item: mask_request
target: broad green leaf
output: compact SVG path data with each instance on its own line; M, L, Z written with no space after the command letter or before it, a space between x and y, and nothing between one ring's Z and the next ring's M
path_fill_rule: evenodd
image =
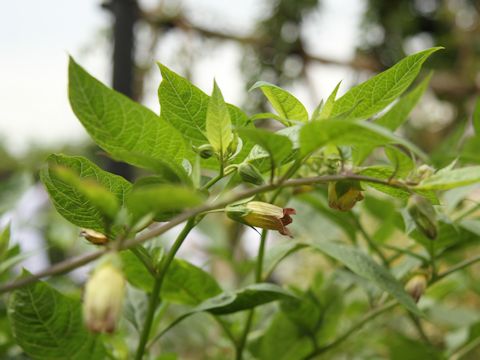
M209 102L209 96L185 79L161 64L158 64L162 76L162 80L158 90L158 95L161 108L161 117L174 126L188 139L195 145L205 144L207 140L205 136L207 107Z
M215 81L214 84L213 91L208 104L206 118L206 136L215 151L223 157L227 153L228 147L233 140L232 125L229 112L225 103L221 92Z
M405 291L402 285L391 275L389 271L378 264L367 255L360 251L351 247L331 242L314 242L311 247L315 248L333 258L348 267L351 271L364 278L371 281L380 288L388 293L407 309L411 312L422 317L422 314L411 297Z
M476 101L472 119L473 126L475 130L477 136L480 136L480 97L478 97Z
M147 215L151 214L158 219L184 209L199 206L202 202L202 197L192 189L178 185L168 184L160 184L156 185L135 186L126 198L126 205L136 221Z
M175 303L179 303L187 305L197 305L207 299L214 297L222 292L221 288L213 277L203 270L184 260L178 259L174 259L170 266L164 281L162 292L162 298ZM123 251L121 254L124 269L128 282L134 286L148 293L152 291L154 280L153 276L133 253L128 251Z
M36 283L15 291L9 301L8 313L14 336L18 345L33 359L43 360L84 359L102 360L106 358L106 354L103 343L99 337L93 335L86 330L83 324L80 301L65 296L42 281L37 281Z
M475 183L480 182L480 166L472 166L463 168L451 170L446 170L444 169L439 171L430 177L422 181L415 189L422 190L446 190Z
M265 157L265 154L262 155L262 151L256 147L262 148L268 155L273 163L274 167L280 166L284 160L292 154L293 144L287 136L282 135L261 129L248 129L244 128L239 130L240 137L241 136L248 139L258 146L253 148L247 160L253 160Z
M186 261L179 259L175 259L172 263L167 273L162 291L163 298L172 302L190 305L197 305L206 300L220 294L222 291L216 280L210 274Z
M233 292L225 292L205 300L191 310L186 312L173 321L163 332L171 328L188 317L200 312L207 312L216 315L225 315L257 307L274 301L295 298L293 294L276 285L268 283L257 283ZM195 289L201 288L201 282L196 282ZM172 286L179 286L181 283L172 284Z
M339 119L330 119L309 123L303 126L300 132L300 141L302 153L307 154L328 144L332 144L338 146L346 145L371 146L377 147L389 144L402 144L422 158L426 158L426 156L418 147L381 126L365 121L347 121L343 118Z
M121 258L124 272L127 280L131 285L148 293L152 291L154 280L153 276L147 269L144 265L136 256L132 251L125 251L120 252Z
M358 174L369 176L374 178L386 180L392 178L395 173L395 169L389 166L384 166L378 165L365 168L358 172ZM392 196L403 200L407 200L411 196L411 192L405 189L390 186L371 182L362 182L362 184L366 184L371 187L377 190ZM439 204L439 201L435 193L435 192L428 190L415 188L414 191L419 194L430 200L434 204Z
M393 131L400 127L407 119L410 113L416 105L428 87L432 75L431 73L411 91L407 94L399 99L400 100L391 107L386 113L374 121L375 123Z
M101 169L87 159L79 156L69 156L58 154L54 154L47 157L48 165L40 173L40 177L48 192L57 211L65 218L77 226L98 231L106 234L108 230L100 210L96 204L75 187L59 178L52 169L59 166L67 168L78 175L79 178L85 180L92 180L102 186L114 195L117 199L120 205L124 204L124 199L131 189L131 185L128 181L121 177L107 172Z
M340 86L341 82L339 82L333 91L327 99L327 100L321 109L317 119L312 117L312 121L319 120L323 120L329 118L333 110L336 98L337 93Z
M407 89L417 76L423 64L431 54L441 49L441 47L435 47L416 53L405 58L392 67L361 84L354 87L335 102L331 116L336 116L341 114L356 106L354 110L347 117L351 119L365 119L379 112L391 103Z
M306 334L306 333L291 321L284 312L278 312L273 318L260 341L260 346L258 358L264 360L295 360L304 359L314 348L312 341Z
M293 294L276 285L268 283L261 283L250 285L234 292L226 292L205 301L196 307L196 311L206 311L218 315L228 314L249 309L274 301L292 298L296 298Z
M260 88L278 114L283 118L287 120L308 121L308 112L299 100L287 91L279 87L264 81L259 81L252 86L250 90Z
M103 186L99 184L96 180L81 178L75 172L68 168L61 166L52 166L50 169L50 175L57 178L83 195L89 203L91 203L100 213L111 221L114 220L117 215L120 208L120 205L117 197Z
M430 74L413 90L404 96L400 98L400 100L392 106L392 108L379 118L374 120L375 124L382 126L392 131L394 131L406 121L410 113L418 102L427 88L432 75ZM374 147L366 145L356 149L356 154L354 154L356 164L360 164L364 161L374 148Z
M98 145L118 159L139 166L149 166L139 158L124 156L129 153L141 155L171 163L180 163L185 156L185 146L183 138L176 129L150 110L119 93L109 88L94 78L70 57L69 70L69 98L72 109L89 134Z

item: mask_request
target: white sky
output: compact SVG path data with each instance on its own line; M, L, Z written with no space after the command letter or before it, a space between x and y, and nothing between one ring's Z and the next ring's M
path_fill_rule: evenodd
M109 82L109 49L98 33L110 26L110 15L100 8L100 0L67 1L63 0L18 0L3 2L0 14L0 137L14 153L20 153L33 143L45 145L84 141L87 135L70 110L67 97L67 58L70 53L96 77L105 82ZM306 27L311 38L310 47L317 55L339 60L348 60L353 56L358 34L358 25L365 5L363 0L323 0L322 12L310 14ZM235 1L215 0L184 0L183 2L196 22L202 22L206 25L216 23L219 29L226 28L247 33L256 19L264 12L266 1L252 0ZM240 52L234 44L227 44L205 58L201 59L195 69L194 82L205 91L210 92L213 76L218 81L227 101L239 104L245 99L244 86L239 68ZM340 67L317 66L311 73L318 95L325 98L339 80L351 80L351 73ZM150 95L145 97L145 103L157 112L156 87L161 78L155 74L153 89L148 89ZM311 107L315 106L311 96L306 89L298 85L291 90ZM166 55L158 60L175 69ZM168 42L161 48L161 54L169 53ZM156 4L154 0L142 0L145 5Z

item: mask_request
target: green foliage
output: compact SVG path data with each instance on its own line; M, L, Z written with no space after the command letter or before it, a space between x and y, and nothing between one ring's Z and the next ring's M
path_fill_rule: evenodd
M103 342L100 337L88 333L83 324L80 301L67 297L43 282L39 282L14 292L10 298L8 311L13 333L17 342L32 359L46 359L50 360L57 359L105 359L106 353Z
M131 191L131 184L121 177L104 171L85 158L77 156L69 156L58 154L49 156L47 165L40 173L41 178L58 212L68 220L79 227L95 230L105 234L110 233L109 224L103 215L108 213L119 204L123 204L126 196ZM55 169L61 168L68 171L62 177ZM106 204L102 202L105 197L109 199Z
M260 88L280 117L283 120L288 124L288 120L301 121L303 122L308 121L308 112L299 100L287 91L276 86L263 81L259 81L252 86L250 90Z
M354 87L335 102L331 116L336 116L348 112L347 119L364 119L374 115L391 103L405 91L415 79L419 72L422 65L431 54L443 48L436 47L408 56L389 69L379 74L365 82Z
M340 83L310 115L297 98L278 86L258 81L251 89L260 88L277 113L247 114L225 101L215 81L211 97L163 65L159 65L162 78L158 91L161 108L160 116L100 83L71 58L69 68L69 98L73 110L94 141L112 157L141 168L133 184L79 156L50 155L40 176L58 213L89 236L108 238L93 254L66 260L35 277L27 275L12 283L14 265L28 256L18 245L11 246L9 226L0 232L0 292L15 290L8 301L9 324L0 322L0 339L12 342L5 353L37 359L144 358L191 357L194 341L211 358L247 358L297 360L332 353L332 358L374 358L407 354L412 358L441 358L466 351L478 340L477 328L441 307L441 299L460 285L480 294L474 275L465 270L480 259L472 250L480 233L479 207L472 194L480 182L478 154L479 102L472 117L476 134L457 146L466 128L460 126L433 161L440 171L428 166L428 156L396 130L403 125L429 85L430 74L409 91L426 59L440 48L431 48L405 58L391 68L358 85L337 99ZM99 337L87 333L82 324L81 300L70 298L37 278L69 271L100 257L100 267L108 260L118 283L128 282L124 312L127 322L120 320L116 335ZM234 204L243 204L242 223L254 223L263 229L257 254L251 254L252 232L243 236L243 225L228 220L224 212ZM198 251L200 261L207 260L209 272L175 256L183 246ZM112 321L111 300L121 300L117 294L98 298L100 321ZM49 279L63 292L75 292L76 285L63 276ZM272 239L267 229L279 229L284 235L287 224L294 238ZM48 251L54 260L71 252L72 246ZM273 129L258 126L258 119L278 120ZM168 232L185 222L174 241ZM201 342L215 337L215 352ZM64 224L57 220L48 231L57 233ZM207 319L213 319L219 327L213 332ZM200 241L189 243L191 230ZM365 325L369 336L356 335ZM254 212L253 200L263 208ZM453 282L443 280L453 274L457 276ZM410 281L421 279L412 290ZM0 314L7 309L0 301Z

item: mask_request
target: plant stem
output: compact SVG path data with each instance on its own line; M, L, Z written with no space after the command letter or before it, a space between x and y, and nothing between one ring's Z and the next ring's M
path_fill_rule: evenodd
M195 218L191 217L188 221L180 233L161 264L161 268L156 277L154 282L154 286L151 295L144 326L140 338L135 358L137 360L142 360L145 351L145 347L148 341L153 320L158 304L161 302L160 293L163 283L163 281L170 265L183 242L191 230L195 225Z
M397 183L390 183L384 180L361 175L349 174L343 174L341 175L329 175L287 180L283 183L279 185L275 184L268 184L237 193L229 198L220 200L219 202L207 203L192 209L185 211L171 219L168 223L164 223L132 239L125 241L118 250L128 249L143 243L151 239L164 233L187 220L204 212L216 209L222 208L234 202L262 193L268 192L277 189L277 187L290 187L326 183L333 181L348 180L355 180L380 184L396 188L408 189L407 184ZM99 258L110 251L108 247L97 251L64 260L45 269L35 274L29 275L17 280L15 280L0 286L0 294L8 292L31 284L42 278L68 272L87 264Z
M255 272L255 283L260 283L262 280L263 265L265 250L266 241L268 233L268 230L263 229L261 234L259 247L256 265ZM255 309L251 309L248 314L242 334L238 342L236 349L236 360L241 360L243 356L243 353L246 342L253 320Z
M469 259L467 259L455 265L441 273L436 276L435 281L437 281L457 271L465 268L471 265L480 261L480 254Z
M389 268L389 263L382 251L380 249L375 242L366 231L365 229L359 220L355 215L351 213L352 220L353 220L358 229L361 233L367 242L370 249L378 255L386 268Z

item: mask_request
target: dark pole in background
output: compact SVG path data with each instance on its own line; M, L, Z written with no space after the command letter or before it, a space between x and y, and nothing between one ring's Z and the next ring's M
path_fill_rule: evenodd
M113 60L112 85L114 89L133 99L135 98L134 84L135 68L135 45L134 28L138 14L138 6L136 0L109 0L111 1L103 6L111 11L114 19L113 24ZM127 164L114 161L109 159L107 164L108 170L131 180L133 177L133 168Z

